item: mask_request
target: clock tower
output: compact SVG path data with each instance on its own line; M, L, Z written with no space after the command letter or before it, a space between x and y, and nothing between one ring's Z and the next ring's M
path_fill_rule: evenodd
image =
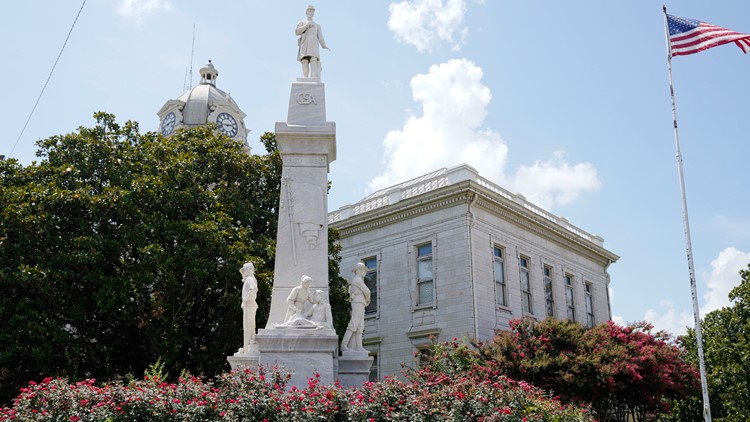
M247 141L248 132L243 121L247 114L242 112L230 94L216 88L216 80L219 74L210 59L200 70L201 82L175 100L168 100L157 113L160 119L159 132L165 136L170 136L179 128L200 126L210 123L216 123L218 131L229 137L244 143L246 150L250 151Z

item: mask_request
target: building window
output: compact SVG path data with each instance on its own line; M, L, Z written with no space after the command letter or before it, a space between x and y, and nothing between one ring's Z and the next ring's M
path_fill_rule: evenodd
M362 261L368 269L363 280L370 291L370 303L366 306L365 311L366 314L372 314L377 313L377 294L378 290L377 279L377 258L374 257L365 259Z
M585 299L587 318L587 326L591 329L594 325L593 299L592 292L592 284L587 282L585 285Z
M433 286L434 282L433 277L432 243L422 245L417 247L417 305L424 305L434 303L434 290Z
M504 250L497 246L493 248L494 262L494 273L495 287L496 305L507 306L507 292L505 276L504 259Z
M543 267L544 287L546 310L546 317L554 317L554 303L552 281L553 283L553 271L551 267L546 265Z
M520 270L520 276L521 290L523 313L533 313L531 288L529 266L529 260L527 257L521 256L519 260Z
M571 321L576 321L575 311L574 290L574 285L573 276L569 274L565 274L565 290L567 310L567 319Z
M379 369L378 354L376 353L370 353L370 356L373 357L373 361L370 370L368 381L373 382L377 382L379 377Z

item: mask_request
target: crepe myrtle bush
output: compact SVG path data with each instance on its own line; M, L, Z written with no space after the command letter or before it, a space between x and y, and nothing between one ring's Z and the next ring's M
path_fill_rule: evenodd
M510 322L511 330L498 332L492 340L484 343L465 340L434 344L427 355L421 356L422 371L411 370L410 377L430 383L447 376L453 380L467 377L477 386L504 376L531 384L551 393L563 403L590 406L601 420L622 420L628 417L636 421L652 420L671 412L670 404L673 400L690 396L699 391L698 374L695 366L684 360L684 351L664 332L654 332L650 324L642 322L622 326L610 321L589 329L577 323L548 319L543 321L515 320Z
M214 380L184 375L174 383L165 382L156 377L145 377L141 380L100 384L92 379L74 382L61 378L47 378L23 388L11 407L0 410L0 420L47 421L130 421L135 420L168 421L240 420L247 421L465 421L595 421L588 409L561 403L530 384L514 381L502 376L495 379L478 381L472 375L453 377L433 374L426 370L413 370L406 379L386 378L380 382L368 382L358 388L343 388L339 385L322 385L317 375L309 379L307 387L300 389L288 386L289 374L278 368L243 369L223 374Z

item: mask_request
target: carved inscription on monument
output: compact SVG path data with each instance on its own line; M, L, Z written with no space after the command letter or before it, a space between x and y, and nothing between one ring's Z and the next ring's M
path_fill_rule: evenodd
M309 93L300 93L297 97L297 103L300 105L308 105L312 104L317 105L317 103L313 94Z
M301 156L289 155L284 157L283 161L285 166L304 167L322 167L327 165L327 160L326 156L321 155L309 156Z

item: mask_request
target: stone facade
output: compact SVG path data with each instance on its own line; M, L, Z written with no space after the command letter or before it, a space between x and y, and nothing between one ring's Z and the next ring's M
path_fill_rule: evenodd
M448 169L442 169L396 186L376 192L356 204L343 207L329 214L329 224L340 231L342 250L342 275L346 277L357 262L364 261L370 269L367 279L375 298L366 315L364 344L374 357L373 377L400 373L402 361L412 365L415 356L431 342L431 336L440 342L463 337L490 339L496 330L509 329L509 320L526 317L540 320L549 316L566 319L572 303L575 320L585 325L603 323L611 318L608 291L610 279L606 268L620 257L603 248L603 239L587 232L482 178L472 167L463 165Z

